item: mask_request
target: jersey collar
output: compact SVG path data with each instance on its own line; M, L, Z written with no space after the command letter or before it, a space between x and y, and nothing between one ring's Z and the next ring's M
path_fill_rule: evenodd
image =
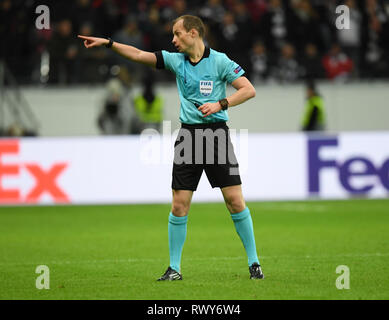
M210 49L209 47L205 47L204 53L202 57L199 61L194 63L193 61L192 63L187 55L185 55L185 59L189 61L189 62L192 66L196 66L199 63L205 58L208 58L210 54Z

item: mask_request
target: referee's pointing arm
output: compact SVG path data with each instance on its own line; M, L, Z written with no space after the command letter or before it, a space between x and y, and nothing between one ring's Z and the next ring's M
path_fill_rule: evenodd
M156 67L157 58L154 53L144 51L132 46L123 44L116 42L111 41L113 40L103 38L93 37L78 35L78 38L83 39L85 47L89 49L90 48L102 46L111 46L114 51L124 57L132 61L144 64L152 67Z
M110 39L78 35L79 38L84 40L84 44L86 48L91 48L101 46L106 46L122 56L132 61L144 64L156 68L158 59L156 53L144 51L132 46L114 42ZM240 76L230 83L237 90L232 95L224 98L222 102L207 102L199 106L198 110L202 112L202 116L205 117L218 112L226 108L238 105L255 96L255 89L249 80L245 76ZM201 34L194 28L187 30L183 27L183 20L177 19L173 27L173 38L172 42L179 52L183 52L189 55L189 58L198 62L203 54L205 46Z

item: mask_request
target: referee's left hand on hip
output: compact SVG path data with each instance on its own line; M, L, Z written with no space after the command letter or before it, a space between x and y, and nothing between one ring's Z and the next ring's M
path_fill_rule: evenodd
M200 106L198 109L199 110L203 113L203 117L207 117L207 116L217 112L221 110L221 106L219 102L215 102L217 103L206 103Z

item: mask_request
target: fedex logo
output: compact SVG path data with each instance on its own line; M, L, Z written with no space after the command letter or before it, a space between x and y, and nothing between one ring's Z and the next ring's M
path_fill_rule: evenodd
M355 194L366 194L379 184L389 191L389 158L385 160L381 165L376 165L366 156L356 156L341 160L337 159L322 159L320 156L320 151L326 148L334 148L338 147L338 138L330 138L326 139L308 139L308 178L309 176L308 187L310 193L320 193L320 173L323 168L331 168L337 171L339 181L342 187L350 193ZM375 183L372 183L372 180L364 181L363 177L376 177ZM352 183L352 178L357 179L359 176L358 186ZM355 169L358 165L358 170Z
M57 180L67 167L67 163L63 162L54 163L48 168L44 169L37 163L11 163L13 164L4 163L3 158L6 155L18 155L20 151L20 142L17 140L0 140L0 203L37 203L44 194L49 194L55 202L66 203L70 201L67 195L57 184ZM22 170L26 170L33 178L35 182L34 186L28 192L25 196L22 196L20 188L6 188L3 184L5 178L16 178L20 175Z

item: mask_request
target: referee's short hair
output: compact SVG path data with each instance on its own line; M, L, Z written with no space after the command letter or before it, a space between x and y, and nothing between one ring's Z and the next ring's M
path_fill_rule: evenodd
M186 31L191 31L189 30L194 29L198 31L200 37L203 38L205 33L205 27L203 22L199 17L191 15L183 15L173 20L173 25L177 23L179 20L183 20L183 25Z

